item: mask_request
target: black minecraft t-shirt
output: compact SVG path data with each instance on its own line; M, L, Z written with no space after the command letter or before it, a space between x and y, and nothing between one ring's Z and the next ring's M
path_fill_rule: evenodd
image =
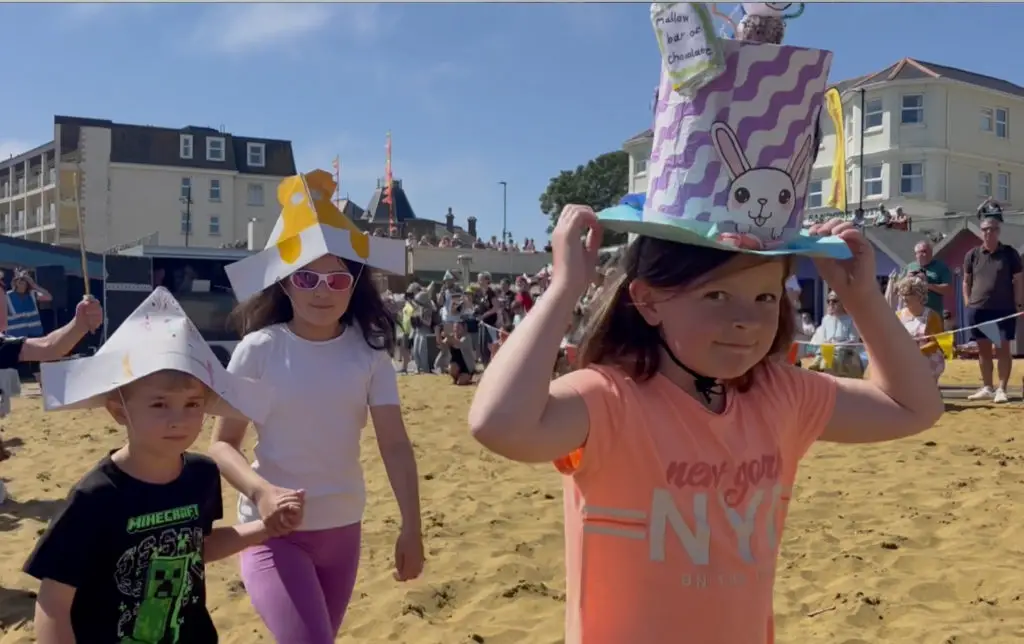
M38 579L50 579L77 588L70 615L76 641L91 644L214 644L219 639L207 609L203 552L204 538L223 514L220 477L216 463L204 456L186 453L182 473L175 481L162 485L145 483L129 476L107 456L75 485L68 497L68 504L51 522L23 568L26 573Z

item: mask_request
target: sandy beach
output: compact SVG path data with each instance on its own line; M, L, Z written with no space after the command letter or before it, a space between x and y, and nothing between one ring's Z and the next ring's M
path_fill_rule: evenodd
M817 444L802 465L779 562L776 604L778 642L974 644L1024 641L1024 543L1019 532L1024 523L1024 437L1019 437L1023 407L1018 394L1006 406L950 401L939 425L927 434L886 445L851 447ZM362 446L370 502L366 515L362 564L356 594L338 642L415 642L419 644L554 644L562 641L564 597L561 494L558 476L551 467L512 464L484 452L468 437L465 422L473 388L456 388L438 376L409 376L400 380L406 419L420 463L428 563L423 579L402 586L391 579L391 568L397 513L371 431L367 430ZM16 399L12 415L0 422L13 458L0 464L10 497L0 508L0 644L33 643L31 618L36 582L19 571L34 542L74 482L107 451L120 445L122 432L103 411L43 414L38 396ZM233 559L210 567L207 590L213 618L226 644L272 642L248 603ZM952 364L943 383L969 385L979 382L974 362ZM236 494L225 485L225 509L233 521ZM210 437L205 432L196 447L204 450ZM1024 364L1017 362L1016 380L1024 373Z

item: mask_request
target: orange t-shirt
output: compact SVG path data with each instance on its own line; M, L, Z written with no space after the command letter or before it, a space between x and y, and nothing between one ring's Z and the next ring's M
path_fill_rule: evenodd
M832 377L773 362L755 373L754 386L746 393L729 395L724 413L713 414L660 375L640 384L613 367L591 367L573 372L562 378L586 400L590 429L585 448L555 463L564 476L564 500L567 584L566 644L602 644L698 642L702 644L763 644L773 642L772 593L779 543L799 460L822 433L834 409L836 383Z

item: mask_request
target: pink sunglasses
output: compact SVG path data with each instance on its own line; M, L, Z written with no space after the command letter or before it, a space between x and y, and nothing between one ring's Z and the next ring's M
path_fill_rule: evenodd
M326 284L327 288L332 291L340 292L349 290L355 282L352 274L344 271L339 271L327 273L321 273L306 269L296 271L290 277L290 281L293 287L300 290L314 290L322 283Z

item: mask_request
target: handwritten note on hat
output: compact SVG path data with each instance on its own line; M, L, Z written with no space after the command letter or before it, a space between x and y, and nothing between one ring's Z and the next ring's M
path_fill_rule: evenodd
M724 57L715 33L710 12L704 3L654 3L651 7L651 17L666 71L671 79L674 91L686 92L698 89L720 75L725 69Z

